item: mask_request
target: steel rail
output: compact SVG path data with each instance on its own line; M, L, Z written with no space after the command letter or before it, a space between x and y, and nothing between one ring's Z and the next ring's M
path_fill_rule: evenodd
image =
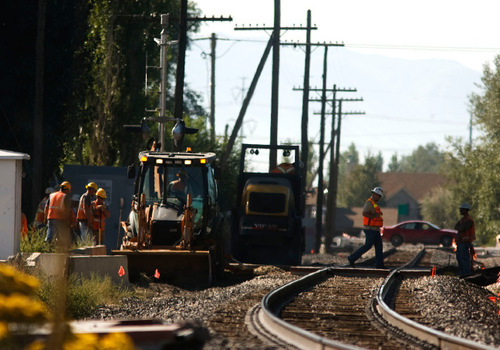
M341 274L341 270L347 275L359 273L367 273L368 269L344 269L328 267L309 274L274 290L264 296L259 306L252 309L247 316L247 320L254 324L253 329L259 336L270 340L274 338L276 342L285 342L299 349L343 350L350 349L364 349L350 344L346 344L323 337L302 329L287 322L278 317L280 310L293 299L296 294L308 287L317 284L331 276ZM425 252L423 249L413 260L391 271L386 271L385 279L372 301L371 309L393 327L397 328L413 337L442 349L479 350L488 350L496 348L462 338L457 337L435 330L404 317L389 307L386 302L397 286L397 282L406 276L422 275L422 271L408 270L419 262ZM378 275L383 271L378 270Z
M261 301L260 308L254 317L254 321L256 321L264 327L275 336L300 349L304 349L311 350L315 349L328 350L347 350L351 349L358 350L364 349L355 346L346 344L325 338L304 330L280 319L277 315L280 309L290 301L294 294L302 290L306 287L315 284L324 279L330 274L329 267L312 273L276 289L266 295Z
M425 326L407 318L399 314L389 306L386 302L402 278L402 267L392 271L382 284L378 291L376 296L373 300L372 306L386 322L408 334L420 339L421 340L436 346L440 349L462 349L460 350L472 349L483 350L498 349L498 348L479 343L466 339L450 335Z

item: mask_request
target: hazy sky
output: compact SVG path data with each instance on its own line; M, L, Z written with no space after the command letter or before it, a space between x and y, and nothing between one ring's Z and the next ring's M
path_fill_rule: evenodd
M307 1L281 0L281 26L306 26L307 10L311 10L312 22L318 29L312 32L312 42L342 42L346 47L333 50L329 55L336 55L337 62L342 60L341 50L350 50L370 57L374 55L419 60L434 58L456 61L481 75L484 64L491 63L500 50L500 22L497 17L500 12L500 1L494 0L432 0L409 1L399 0L313 0ZM205 97L205 106L209 111L209 58L205 55L210 52L208 40L200 40L215 33L219 39L217 46L217 76L216 120L217 134L222 135L225 124L232 125L239 112L244 91L248 88L270 33L263 31L248 31L234 30L235 27L273 26L274 0L197 0L198 6L207 17L232 16L233 22L205 22L196 38L188 55L185 80ZM341 151L345 150L351 142L355 143L361 156L369 152L375 154L382 151L386 166L392 154L406 155L419 146L432 141L444 148L446 135L468 137L467 95L475 88L472 83L470 89L459 96L441 96L444 104L459 104L463 110L459 115L437 115L432 111L428 111L428 120L417 121L410 115L405 115L404 106L400 112L390 112L367 110L369 103L352 105L353 109L365 111L367 115L357 119L349 118L344 124ZM279 141L300 139L301 93L288 93L294 86L301 87L303 80L303 53L299 51L293 54L282 48L280 68L280 86ZM269 143L270 87L258 85L256 93L247 114L243 130L246 143ZM305 30L281 32L281 41L305 41ZM321 69L312 67L311 86L321 86ZM380 141L368 131L374 129L383 124L383 130L389 136ZM249 62L229 61L229 56L238 54L241 61L241 52L248 52ZM312 120L309 129L309 137L318 140L318 126ZM330 66L329 73L345 80L350 87L348 77L342 77L343 71ZM359 91L347 97L369 98L373 91ZM323 53L318 49L313 54L320 67ZM268 71L262 74L269 80L271 55L266 66ZM317 104L310 106L310 115L320 109ZM395 139L390 135L402 135L404 141ZM398 97L386 95L387 99L392 101ZM369 127L367 131L360 128L361 124Z
M281 0L281 26L306 25L307 10L311 10L312 23L318 27L311 38L315 42L344 42L347 47L372 53L413 59L437 57L456 60L473 69L482 71L482 65L500 52L500 22L497 17L500 12L500 2L496 0L421 0L417 1L395 0L351 0L347 1L329 0ZM226 36L234 38L244 36L263 37L262 32L234 32L234 26L262 25L273 26L274 1L270 0L197 0L198 7L208 16L232 16L232 23L207 24L202 27L202 34L216 33L222 37ZM304 40L305 36L302 31L290 31L281 37L285 40ZM403 50L406 46L414 49ZM380 46L386 48L375 49Z

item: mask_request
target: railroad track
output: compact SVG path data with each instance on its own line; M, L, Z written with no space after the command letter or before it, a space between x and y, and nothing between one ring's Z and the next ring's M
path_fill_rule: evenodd
M391 271L366 268L326 268L320 269L275 290L266 295L259 305L254 306L247 314L247 324L252 332L269 343L281 348L319 349L492 349L492 348L466 339L454 337L427 327L419 313L414 310L408 300L410 293L402 287L401 281L406 278L412 278L431 274L430 257L423 250L419 254L394 251L384 260L387 266L400 263L398 267Z

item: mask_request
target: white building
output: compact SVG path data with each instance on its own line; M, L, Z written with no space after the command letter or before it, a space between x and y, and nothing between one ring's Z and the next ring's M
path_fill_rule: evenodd
M0 150L0 243L0 259L6 259L8 256L13 255L20 251L21 208L22 180L22 161L31 159L28 154L21 153L4 150Z

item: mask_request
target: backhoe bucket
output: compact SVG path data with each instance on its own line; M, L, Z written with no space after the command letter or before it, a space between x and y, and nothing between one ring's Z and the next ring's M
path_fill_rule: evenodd
M149 277L154 277L156 281L173 283L185 280L202 284L206 283L210 285L212 283L215 263L214 257L212 252L208 250L178 250L156 249L147 249L143 250L113 250L112 255L126 255L128 260L129 280L133 281L138 279L141 273Z

